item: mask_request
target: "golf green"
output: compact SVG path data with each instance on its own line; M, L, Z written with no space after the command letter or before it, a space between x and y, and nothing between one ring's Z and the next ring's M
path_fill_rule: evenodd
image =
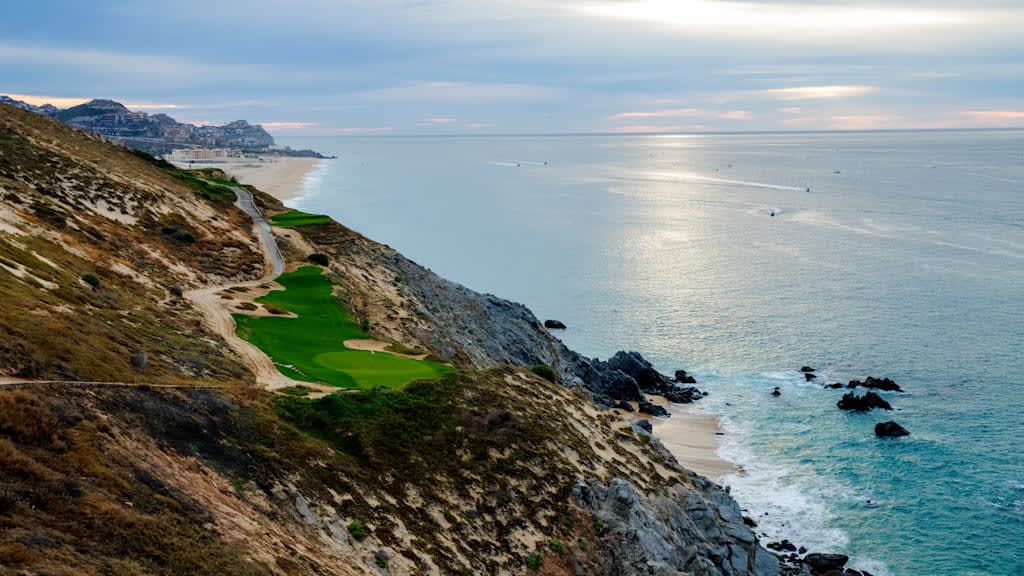
M294 228L303 226L328 223L332 220L329 216L307 213L296 210L293 210L271 217L271 222L273 226L288 228Z
M282 373L296 380L324 383L348 388L398 387L414 380L436 378L451 369L443 364L406 358L382 352L373 352L348 349L342 344L345 340L371 338L350 319L334 298L332 285L318 266L305 266L293 272L283 274L276 280L286 289L269 293L256 301L275 306L296 314L296 318L278 316L258 317L235 314L238 336L251 342L270 356Z

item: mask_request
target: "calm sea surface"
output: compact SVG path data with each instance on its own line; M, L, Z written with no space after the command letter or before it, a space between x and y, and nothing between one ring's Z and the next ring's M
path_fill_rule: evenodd
M665 372L686 367L711 394L702 405L722 416L726 433L721 453L747 471L724 479L769 539L787 538L814 550L846 551L853 566L891 575L1022 575L1024 569L1024 131L655 136L356 138L293 141L341 156L312 174L296 206L328 214L454 281L529 305L541 318L557 318L570 326L562 339L581 353L604 358L623 348L639 350ZM891 413L847 414L834 407L841 393L804 382L798 371L803 364L818 368L819 383L888 375L910 393L885 395L897 410ZM875 439L873 425L894 418L913 433L896 441ZM779 385L780 399L768 394Z

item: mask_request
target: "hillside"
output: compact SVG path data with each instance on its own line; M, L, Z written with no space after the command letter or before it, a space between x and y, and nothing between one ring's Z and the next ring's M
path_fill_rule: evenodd
M273 230L289 272L308 267L310 254L317 254L339 307L375 339L405 355L426 351L451 367L442 377L390 389L369 387L335 393L325 385L298 387L216 320L231 314L261 314L259 298L277 287L265 281L271 270L249 216L236 206L230 182L202 181L31 112L0 105L0 380L0 405L0 574L617 574L771 575L779 573L778 560L758 544L736 503L718 486L681 468L660 444L624 414L599 407L666 385L630 355L603 364L575 355L544 330L526 308L446 282L394 252L330 221ZM267 216L286 212L272 197L252 191ZM543 363L554 367L564 385L543 378L526 367Z

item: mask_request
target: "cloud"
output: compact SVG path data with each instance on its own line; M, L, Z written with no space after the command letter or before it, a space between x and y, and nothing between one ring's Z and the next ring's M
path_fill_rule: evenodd
M963 115L977 122L988 125L1011 126L1017 126L1024 125L1024 110L973 110L962 113Z
M677 108L675 109L665 109L650 111L640 111L620 112L609 117L610 120L617 121L636 119L673 118L698 116L702 113L695 108Z
M489 123L479 122L474 122L467 125L468 129L477 130L491 128L493 125Z
M716 115L718 118L728 120L749 120L753 118L753 116L751 112L744 110L729 110L731 111L722 112Z
M390 133L394 131L394 128L390 126L384 126L380 127L347 127L335 128L333 132L340 135L366 135Z
M91 98L75 97L66 97L46 96L22 94L7 92L0 92L0 93L8 96L13 99L21 101L31 105L38 106L46 104L51 104L60 108L65 108L75 106L87 102Z
M798 114L803 110L799 107L784 107L777 110L784 114Z
M480 83L457 81L429 81L412 83L361 92L351 95L358 99L381 102L478 102L527 101L549 99L563 94L563 89L534 84L500 83Z
M755 93L786 101L849 98L877 92L878 88L872 86L856 85L827 85L825 86L807 86L771 89L756 91Z
M456 123L457 119L452 117L432 117L430 118L425 118L421 123L425 125L443 125Z
M666 133L697 132L708 130L708 126L699 124L662 126L643 124L637 124L635 125L628 125L616 127L613 131L617 133Z
M269 122L260 122L259 124L265 129L270 131L293 130L300 130L307 129L319 126L319 123L306 122L274 121Z
M0 43L0 63L46 67L50 69L59 69L105 77L132 78L160 84L208 84L211 78L221 81L246 78L251 74L267 71L251 66L233 66L205 64L174 56L116 52L89 48L72 48L46 47Z
M965 10L943 10L930 7L864 6L837 4L816 5L773 2L767 7L764 3L748 2L726 2L710 0L634 0L628 1L589 3L581 9L585 13L621 21L643 22L688 33L743 34L755 34L759 36L787 37L794 34L803 36L854 35L867 32L871 33L957 27L976 21L976 16Z

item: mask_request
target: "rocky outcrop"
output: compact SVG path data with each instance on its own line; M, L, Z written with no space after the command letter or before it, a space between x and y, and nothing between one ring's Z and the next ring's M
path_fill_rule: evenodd
M562 322L558 320L549 319L544 321L544 327L548 329L556 329L563 330L568 327Z
M848 561L850 557L840 554L829 554L813 553L807 555L803 560L804 564L810 567L813 574L824 574L833 571L841 571Z
M859 397L852 392L846 393L837 403L837 407L843 410L864 411L868 411L877 408L888 410L892 410L892 406L877 394L870 391L864 395Z
M666 417L670 415L667 410L661 406L657 405L645 400L641 400L638 405L638 411L642 413L654 416Z
M885 378L879 379L869 376L864 381L852 380L848 383L847 388L852 389L859 387L862 387L887 391L903 392L900 386L889 378Z
M876 436L881 437L900 437L910 435L909 431L894 421L885 422L876 424L874 430Z
M773 555L759 545L750 528L744 523L739 506L725 491L705 480L693 488L676 484L657 494L640 494L632 484L615 477L606 485L594 480L577 480L572 489L573 502L593 517L602 545L611 548L614 565L611 574L647 574L657 576L673 576L683 573L695 576L774 576L779 574L779 563Z
M685 384L696 384L696 380L693 376L688 374L686 370L679 369L675 371L674 375L676 383Z
M682 370L676 372L677 378L675 382L656 370L640 353L631 351L620 351L611 358L605 364L609 369L618 370L628 375L636 381L642 392L663 396L673 403L690 403L705 395L695 387L684 387L677 385L680 381L677 375L682 375L684 380L694 380Z

